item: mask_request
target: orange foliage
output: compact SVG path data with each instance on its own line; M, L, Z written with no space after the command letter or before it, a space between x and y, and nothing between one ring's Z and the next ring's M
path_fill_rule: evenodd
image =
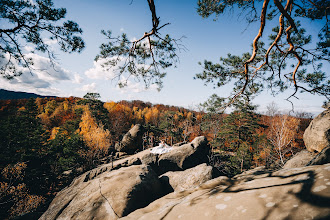
M295 142L295 138L297 134L300 121L299 119L291 116L285 115L279 115L273 117L271 123L270 128L267 134L267 137L270 142L274 148L274 149L276 153L280 158L281 163L284 164L284 157L286 153L292 150L292 147L296 146L294 142Z
M103 125L98 125L95 120L92 116L90 110L86 107L83 115L82 116L80 124L80 133L85 141L87 146L90 148L93 153L101 151L101 152L105 152L109 149L110 145L110 133L108 130L104 130Z
M4 182L0 182L0 203L14 202L10 208L9 213L11 217L21 215L34 210L43 203L45 202L45 198L41 196L35 195L30 195L25 183L19 183L23 180L24 174L24 170L27 166L27 164L23 162L19 162L14 165L8 165L3 169L1 173L3 181Z

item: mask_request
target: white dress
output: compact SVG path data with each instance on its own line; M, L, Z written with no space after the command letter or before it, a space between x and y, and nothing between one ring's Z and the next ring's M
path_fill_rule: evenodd
M166 153L172 150L172 147L169 146L165 144L160 143L159 146L155 147L151 149L151 153L156 154L161 154Z

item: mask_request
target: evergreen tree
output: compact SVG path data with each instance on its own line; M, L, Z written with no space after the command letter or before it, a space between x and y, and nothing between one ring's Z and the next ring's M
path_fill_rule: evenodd
M259 122L258 115L254 113L256 106L251 104L250 98L250 94L245 94L235 103L233 112L224 118L220 131L216 140L220 145L222 149L226 151L233 152L235 156L232 156L230 160L232 163L229 169L229 173L235 174L249 168L252 164L254 150L258 143L258 135L255 133L259 126Z
M68 20L60 24L60 21L66 17L66 8L55 8L52 0L39 0L35 1L19 0L0 0L0 18L2 22L0 30L0 76L10 79L20 75L26 70L31 73L35 71L34 67L33 58L25 53L24 46L28 44L33 46L33 50L47 54L51 63L54 64L55 60L55 55L51 48L47 43L46 35L49 39L58 43L62 51L67 52L81 52L85 45L80 35L82 31L78 24L73 21Z

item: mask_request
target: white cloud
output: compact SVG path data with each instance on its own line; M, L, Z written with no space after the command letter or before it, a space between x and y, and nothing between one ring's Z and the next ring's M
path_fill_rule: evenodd
M102 66L113 59L107 58L102 58L97 61L94 61L93 64L94 66L86 71L85 70L85 74L88 78L93 79L104 79L109 80L113 79L116 75L115 71L117 71L113 68L105 68Z
M4 89L16 91L20 91L31 92L46 95L56 95L61 92L52 85L61 81L69 80L69 71L62 68L59 64L55 63L53 65L47 60L49 59L36 54L30 53L25 55L28 58L32 58L34 65L30 67L32 67L32 73L26 68L20 67L22 66L17 66L17 70L22 72L22 75L14 78L12 80L8 80L2 77L0 79L0 87ZM1 60L0 59L0 63L5 63L8 59L8 54L5 54L6 58Z
M73 83L77 84L81 84L84 80L83 79L79 74L75 73L74 76Z
M120 32L124 32L126 30L124 28L120 28Z
M34 49L32 46L25 46L24 49L27 53L30 53L35 50Z
M78 89L85 92L96 92L96 83L93 83L89 84L83 85L81 89Z
M57 40L56 39L52 39L54 40L48 38L44 38L43 40L45 44L49 45L49 46L57 44Z
M146 89L144 84L142 82L136 81L134 82L132 77L131 76L130 80L126 80L126 78L122 76L120 82L122 82L124 85L126 82L126 86L122 88L121 88L118 86L116 86L116 89L121 92L119 93L126 94L133 93L150 92L150 91L152 92L157 91L157 85L154 84L150 85L148 89Z

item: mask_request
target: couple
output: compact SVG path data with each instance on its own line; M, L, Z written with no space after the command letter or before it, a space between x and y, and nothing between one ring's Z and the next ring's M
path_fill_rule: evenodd
M162 140L159 145L160 146L155 147L151 149L151 153L156 154L161 154L166 153L172 150L172 147L168 145L163 141L165 140Z

